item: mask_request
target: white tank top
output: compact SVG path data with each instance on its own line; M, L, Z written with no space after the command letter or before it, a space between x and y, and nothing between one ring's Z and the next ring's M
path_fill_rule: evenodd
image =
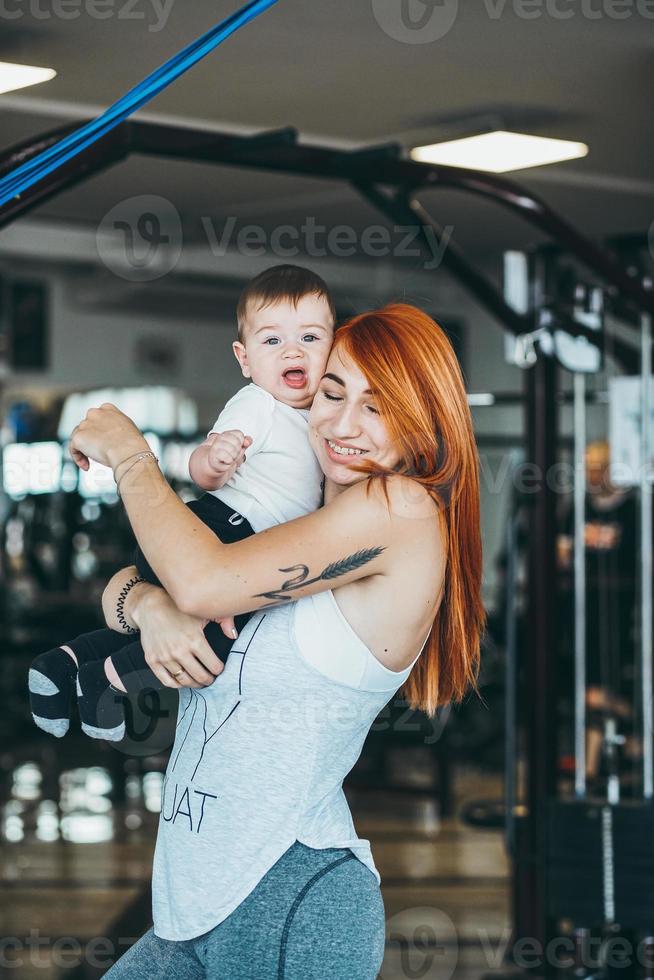
M409 675L413 665L398 673L387 669L372 654L342 615L331 591L254 614L234 644L223 673L207 689L181 688L176 736L166 772L153 869L153 915L155 935L168 940L196 938L219 924L241 903L295 840L315 848L350 848L380 881L368 841L358 838L341 784L357 760L373 721Z

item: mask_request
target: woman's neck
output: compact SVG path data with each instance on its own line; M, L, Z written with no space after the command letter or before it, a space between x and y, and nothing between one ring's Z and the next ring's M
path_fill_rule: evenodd
M325 479L324 498L324 504L327 504L334 500L337 496L348 488L348 485L344 485L338 484L326 477Z

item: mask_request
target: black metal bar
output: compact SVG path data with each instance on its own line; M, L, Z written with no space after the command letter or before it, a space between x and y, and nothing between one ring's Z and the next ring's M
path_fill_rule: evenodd
M350 151L349 155L350 159L356 159L358 163L365 162L372 165L380 160L388 159L392 159L396 160L401 158L403 151L401 144L394 142L372 146Z
M557 368L555 360L541 355L535 365L526 372L528 459L533 464L540 483L538 492L529 497L528 602L525 641L520 651L522 684L521 697L526 736L527 813L522 822L521 844L514 859L514 874L520 882L520 906L516 911L517 938L533 937L544 951L551 936L547 910L547 866L546 813L555 789L555 729L552 725L552 682L555 648L554 625L556 618L553 589L556 531L553 493L547 488L546 475L555 456L556 407L552 397Z
M449 240L446 253L452 252L447 266L462 282L468 286L482 305L514 334L523 334L533 329L533 323L531 319L517 312L507 304L502 295L488 279L470 266L460 250ZM414 198L406 201L407 206L423 228L430 227L436 235L442 234L440 227L422 205Z
M163 155L197 161L229 164L330 179L344 179L392 186L405 192L421 188L458 190L479 195L513 211L563 245L568 251L639 308L654 314L654 295L645 289L637 277L629 275L611 256L595 246L531 193L502 177L457 168L439 167L396 157L395 153L382 153L376 148L371 159L364 150L360 153L300 144L289 138L257 143L255 139L161 124L127 121L113 129L114 139L110 146L126 145L129 152ZM25 191L20 200L0 209L0 227L29 210L36 195L42 201L85 176L85 156L81 155L68 163L68 181L62 181L57 172L50 174L34 188ZM30 144L26 143L22 149L30 153Z
M262 134L240 135L211 132L184 127L176 127L153 123L129 122L131 152L190 160L200 162L231 165L307 176L343 178L339 162L345 163L348 158L348 151L325 149L304 145L291 138L290 134L297 135L293 129L282 130L277 132L289 134L286 139L271 139L268 130Z
M442 254L442 266L464 285L476 300L514 334L521 334L529 331L532 327L531 321L511 308L492 284L469 264L459 249L450 239ZM434 258L426 237L425 230L429 226L440 244L443 237L443 229L412 200L401 196L390 197L375 187L362 181L354 181L353 185L371 203L393 220L407 226L414 226L419 230L422 247L428 257Z
M536 938L545 950L550 937L550 925L547 912L547 806L556 793L556 773L557 741L555 685L557 648L556 539L557 523L556 496L548 478L557 459L558 410L556 397L558 366L554 358L544 356L540 351L536 364L525 373L526 403L527 458L534 466L537 491L526 498L530 502L528 564L528 595L526 639L522 652L523 698L528 705L527 730L527 794L528 810L525 828L524 876L527 883L528 906L524 911L529 936ZM538 295L532 299L537 309Z
M277 146L281 145L288 146L297 144L299 135L297 129L290 127L284 127L279 129L266 131L247 137L249 147L257 149L261 147Z
M78 124L69 124L62 127L61 126L42 134L35 139L33 138L14 145L5 150L0 158L0 177L31 159L39 153L49 148L78 128Z
M121 127L117 127L50 175L46 180L42 181L0 209L0 229L62 192L70 189L89 177L102 171L125 159L129 153L126 137L126 131ZM30 153L30 147L20 146L13 148L8 155L0 159L0 171L9 159L19 160L15 167L40 151L57 142L70 131L71 126L50 135L46 144L41 143L35 153Z
M517 596L519 555L521 528L525 518L524 505L514 507L508 518L506 548L507 560L504 590L506 607L505 612L505 675L506 681L504 735L504 789L505 823L504 839L506 852L513 867L510 892L512 927L511 939L508 948L513 949L518 941L530 932L523 928L524 902L523 898L525 874L521 862L523 836L521 832L525 824L524 816L518 816L523 801L519 798L519 780L518 776L521 752L520 732L523 722L522 714L518 709L519 674L518 670L520 647L524 632L522 618L519 614Z
M618 252L624 249L634 254L641 252L649 252L650 245L649 236L646 231L641 231L637 232L621 233L610 236L605 239L603 244L608 250Z

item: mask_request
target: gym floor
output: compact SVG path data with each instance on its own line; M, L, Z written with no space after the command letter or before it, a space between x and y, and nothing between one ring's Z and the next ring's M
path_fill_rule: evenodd
M120 953L149 926L149 882L164 759L127 760L104 744L92 765L66 769L56 743L47 745L39 761L15 759L2 807L0 914L4 938L0 974L28 980L76 980L101 976L112 961L112 949ZM510 880L501 831L471 829L456 816L467 799L500 797L502 789L500 776L458 767L453 777L453 817L439 821L437 794L430 787L429 759L409 749L395 759L405 790L346 789L359 835L370 839L381 876L387 923L387 948L381 975L384 980L415 977L466 980L501 966L501 954L510 937Z

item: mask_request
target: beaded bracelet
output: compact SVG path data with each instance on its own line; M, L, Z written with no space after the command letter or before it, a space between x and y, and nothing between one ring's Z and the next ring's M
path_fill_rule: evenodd
M124 614L124 603L129 592L136 584L146 581L143 577L138 575L131 578L126 584L121 591L118 598L116 610L116 617L122 629L126 632L132 634L138 633L140 631L132 627L127 623Z

